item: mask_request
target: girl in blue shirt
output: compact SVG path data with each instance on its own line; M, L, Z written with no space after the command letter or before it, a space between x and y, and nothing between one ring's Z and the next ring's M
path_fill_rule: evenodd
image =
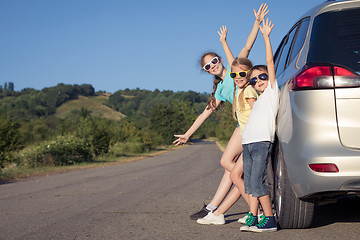
M227 101L231 103L233 102L234 81L229 75L230 71L230 67L226 68L224 67L222 58L214 52L207 52L201 58L200 62L202 69L214 76L213 91L207 106L204 111L200 114L192 125L184 135L173 135L178 138L172 143L177 145L186 143L195 132L204 122L220 105L222 103ZM213 198L209 204L204 206L200 211L190 216L190 219L195 220L205 217L208 213L216 210L216 209L224 199L232 185L232 181L230 177L230 173L234 166L242 151L241 144L241 135L238 128L235 128L232 136L229 141L220 161L225 170L223 177ZM251 32L247 40L245 45L238 55L238 58L247 58L256 39L260 24L268 12L267 7L268 8L267 4L262 4L257 12L254 10L255 19L256 19ZM230 66L235 59L226 42L226 27L220 28L221 34L219 31L220 40L223 45L229 65ZM228 199L236 199L234 202L240 197L240 192L233 189L229 194ZM244 70L250 70L252 66L243 65Z

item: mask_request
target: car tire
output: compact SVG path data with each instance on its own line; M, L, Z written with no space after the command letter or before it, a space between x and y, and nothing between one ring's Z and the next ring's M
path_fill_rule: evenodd
M280 228L285 228L296 229L307 228L311 226L313 218L314 212L314 201L310 199L304 200L297 198L292 190L288 175L285 164L284 157L279 144L278 143L275 159L274 188L274 205L278 224Z

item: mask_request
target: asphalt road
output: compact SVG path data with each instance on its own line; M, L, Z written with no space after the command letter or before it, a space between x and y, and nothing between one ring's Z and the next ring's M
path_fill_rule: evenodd
M113 166L83 170L48 176L38 177L7 184L0 185L0 239L47 239L192 239L301 239L360 239L360 200L356 198L342 200L335 204L320 206L317 211L313 229L283 230L273 233L246 233L239 231L240 224L236 220L247 212L248 208L242 199L227 213L225 226L204 226L190 220L189 215L202 207L203 202L208 202L215 191L223 171L219 163L221 153L213 142L200 142L157 156L134 162Z

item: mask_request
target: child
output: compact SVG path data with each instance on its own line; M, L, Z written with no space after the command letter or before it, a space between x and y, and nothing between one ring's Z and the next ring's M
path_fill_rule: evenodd
M177 145L186 143L193 134L202 124L217 108L221 103L226 101L233 102L233 90L234 84L229 75L230 67L226 68L223 65L223 61L216 53L210 52L203 55L200 62L203 69L210 74L214 76L214 89L208 104L204 111L200 114L192 125L184 135L173 135L178 138L172 143ZM224 152L220 161L225 170L225 171L215 194L211 201L208 205L204 205L201 210L191 215L190 219L195 220L202 218L210 212L215 211L228 193L232 185L232 182L230 178L230 172L233 168L242 151L241 146L241 136L237 127L234 132ZM260 23L268 12L266 4L262 4L257 12L254 10L255 17L256 19L251 32L244 47L240 52L238 57L244 58L248 57L257 35ZM229 65L233 63L234 58L228 47L225 50ZM234 198L239 199L240 194L233 191L229 193Z
M241 141L241 135L242 133L250 113L252 107L258 96L257 92L250 85L247 77L248 73L252 67L251 61L246 58L236 58L231 65L230 77L234 79L234 89L233 96L234 94L233 109L233 116L238 122L238 135L239 141L238 148L242 150ZM214 212L210 212L204 217L197 220L197 223L202 224L213 224L218 225L225 224L224 214L238 199L242 195L247 203L249 204L249 199L248 195L245 195L244 184L242 177L243 171L243 165L241 151L240 156L230 173L230 177L232 181L237 187L233 188L228 196Z
M250 73L250 82L260 94L252 109L242 137L245 191L249 195L250 207L250 212L246 220L246 224L239 229L242 231L264 232L273 231L277 231L277 226L273 215L271 202L265 182L267 165L271 154L271 145L274 140L275 130L275 121L279 104L279 91L277 82L275 78L275 72L272 49L269 35L274 25L267 19L260 28L263 35L265 44L267 68L260 65L253 67ZM259 223L257 216L259 200L261 204L265 215L261 217Z

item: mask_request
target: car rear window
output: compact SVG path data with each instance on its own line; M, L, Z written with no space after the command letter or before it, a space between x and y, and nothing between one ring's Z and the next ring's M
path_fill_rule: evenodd
M310 47L308 57L308 62L322 62L338 64L346 66L356 71L360 71L360 8L355 8L355 9L332 12L328 12L318 15L314 20L314 21L310 43Z

